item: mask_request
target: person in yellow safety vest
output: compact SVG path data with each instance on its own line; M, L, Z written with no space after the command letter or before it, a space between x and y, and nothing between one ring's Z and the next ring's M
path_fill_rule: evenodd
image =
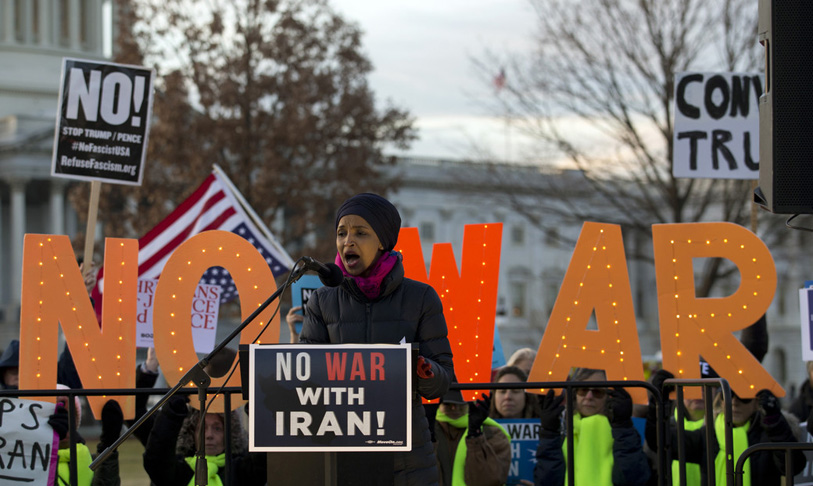
M705 401L701 399L695 399L683 398L683 406L684 430L696 430L704 425ZM700 465L686 462L685 466L686 486L701 486ZM657 370L652 376L650 381L653 385L664 393L670 393L674 387L668 387L668 390L663 390L663 384L669 375L662 370ZM676 450L672 450L673 458L671 462L671 483L675 486L680 485L680 466ZM654 428L648 428L646 436L647 443L652 451L657 450L657 443L656 432ZM652 414L652 421L657 418L654 397L651 396L648 413ZM678 409L675 405L672 415L675 425L678 419ZM701 361L701 370L705 364L706 370L710 369L706 363ZM701 371L702 377L706 378L711 377ZM666 413L668 416L670 408L668 408Z
M53 482L54 486L70 485L70 466L71 458L69 430L68 396L61 396L57 398L55 411L49 418L48 423L53 428L54 432L59 438L56 469ZM93 479L93 471L88 467L92 461L91 454L82 437L77 435L76 457L78 486L90 486ZM81 406L77 396L76 401L76 413L75 424L77 429L81 420Z
M438 468L440 486L499 486L506 483L511 462L510 436L503 427L488 416L490 397L482 393L482 399L467 403L463 401L460 390L449 390L442 398L436 414L434 447Z
M576 388L576 410L573 416L574 484L578 486L634 486L646 484L651 474L647 458L643 450L641 436L634 427L632 420L632 398L623 388L609 390L603 387L589 388ZM562 419L564 393L557 397L552 389L541 398L540 437L536 455L537 462L534 469L534 485L539 486L562 486L567 483L567 440L563 434ZM572 381L607 381L604 370L580 369L573 374Z
M788 421L782 412L778 399L771 391L765 389L756 393L756 398L748 397L740 397L732 391L731 414L734 458L734 465L745 450L755 444L771 442L797 442ZM706 424L695 430L685 430L682 438L685 442L686 461L700 465L700 485L707 485L708 467L713 467L716 484L727 484L727 474L724 439L726 426L724 417L722 393L718 392L714 400L715 417L713 425L708 432L712 435L711 446L711 456L715 458L712 465L706 464ZM785 471L785 453L781 451L760 451L750 455L744 466L742 485L747 486L778 486L782 484ZM791 474L795 476L803 470L806 464L804 454L800 451L793 451L791 459ZM674 423L669 424L671 431L668 435L672 449L677 451L678 439ZM647 438L651 437L651 432L656 426L654 413L649 413L647 417ZM666 370L661 370L661 385L665 379L675 376ZM653 378L653 386L657 382Z
M705 403L703 399L683 399L684 409L684 430L696 430L703 426L704 422L705 407ZM697 464L687 463L685 467L686 475L686 486L700 486L700 466ZM672 460L672 484L676 486L680 485L679 460ZM678 418L678 411L676 407L673 414L676 421Z
M210 486L221 486L228 484L243 486L261 486L267 482L266 455L259 452L248 452L246 431L243 427L239 410L233 410L228 413L202 413L198 410L192 410L187 406L188 396L174 395L161 409L157 416L147 442L143 456L144 468L155 486L192 486L204 482ZM204 451L205 467L200 471L208 474L206 478L196 477L197 470L196 451ZM231 446L231 461L227 469L225 453L227 445ZM230 421L230 436L227 440L225 419ZM203 427L204 433L203 442L200 441L199 427Z
M113 452L110 457L103 462L95 473L88 467L92 461L92 455L83 438L77 432L76 455L77 485L82 486L114 486L120 484L118 452ZM58 445L56 470L54 472L52 485L57 486L66 486L71 484L70 479L71 452L70 446L68 404L69 396L57 396L55 412L49 417L48 422L59 439ZM123 422L122 410L115 400L108 400L102 410L102 429L98 449L99 453L114 442L119 437ZM78 429L82 417L81 404L78 397L75 397L76 414L75 425ZM68 389L66 385L58 384L57 389Z

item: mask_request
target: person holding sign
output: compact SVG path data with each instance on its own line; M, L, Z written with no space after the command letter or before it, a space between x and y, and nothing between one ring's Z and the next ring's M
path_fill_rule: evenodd
M645 485L651 473L647 458L643 451L641 437L634 427L632 420L632 398L622 387L612 390L597 388L576 388L576 409L573 419L575 484L600 486ZM566 482L567 467L566 460L567 442L562 433L562 416L564 395L555 396L553 389L542 397L540 422L541 426L539 444L536 455L537 463L534 469L534 484L538 486L563 486ZM583 368L575 371L572 381L606 381L605 371Z
M506 483L511 462L511 452L510 437L503 427L488 416L491 399L483 393L483 398L470 404L463 401L460 390L450 390L442 399L435 420L436 453L439 467L441 486L465 485L474 486L499 486Z
M732 400L731 404L733 428L732 432L735 464L744 450L755 444L771 442L798 442L787 419L783 414L778 398L766 388L757 393L756 398L741 398L732 391ZM712 447L711 456L715 458L714 464L710 466L706 464L706 443L707 423L695 430L685 430L682 438L685 442L686 458L687 463L699 464L701 484L706 485L707 467L714 467L716 484L726 484L726 467L724 437L725 423L723 411L724 401L722 393L718 392L714 399L714 423L710 431ZM777 486L782 484L785 467L785 452L777 450L756 452L749 457L745 464L743 478L743 485ZM806 460L802 451L793 451L792 456L792 475L797 475L805 468ZM653 385L663 388L664 381L675 376L667 370L661 370L653 378ZM671 441L672 448L676 451L678 446L678 437L675 424L670 422L671 433L667 434ZM648 413L646 426L648 438L653 436L655 425L654 413ZM657 446L648 440L650 447Z
M400 231L401 219L397 209L387 200L379 195L364 193L348 198L338 210L335 219L337 254L335 261L346 277L339 287L321 287L314 292L308 300L300 342L307 344L377 343L381 344L414 343L419 344L418 373L418 393L428 399L440 398L446 393L454 375L453 362L441 300L430 285L405 278L401 253L393 251ZM437 485L438 475L428 424L420 397L416 396L412 402L412 452L394 452L394 466L395 484L421 485Z

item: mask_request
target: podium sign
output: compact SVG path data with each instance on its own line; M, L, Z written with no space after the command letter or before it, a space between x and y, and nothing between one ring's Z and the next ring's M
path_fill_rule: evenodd
M411 344L397 345L251 345L249 351L249 444L251 452L332 451L411 451Z

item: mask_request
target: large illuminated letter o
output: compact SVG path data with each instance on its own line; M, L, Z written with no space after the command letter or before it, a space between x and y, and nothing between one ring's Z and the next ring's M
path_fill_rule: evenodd
M174 386L199 360L194 349L191 327L191 307L196 288L203 273L213 266L223 267L230 273L239 295L243 321L262 304L277 288L272 272L262 255L245 239L233 233L224 231L206 231L189 238L176 249L167 262L156 286L153 317L154 345L159 362L168 383ZM272 317L274 306L270 306L261 313L241 332L240 344L250 343L263 331L259 343L275 343L279 341L279 315ZM214 413L223 412L223 400L219 397L209 410ZM229 386L239 386L241 380L239 366L229 382ZM246 402L241 399L233 399L230 408L235 409ZM211 387L219 386L225 381L225 377L212 380ZM230 347L237 348L237 343L231 343Z

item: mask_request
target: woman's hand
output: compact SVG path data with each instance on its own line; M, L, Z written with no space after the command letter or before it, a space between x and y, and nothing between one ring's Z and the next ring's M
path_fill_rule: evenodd
M417 362L417 373L420 378L425 379L429 379L434 377L434 373L432 370L432 365L424 357L419 355Z
M290 340L291 343L298 343L298 334L296 330L296 324L304 321L304 315L298 312L302 310L303 306L293 306L288 312L286 316L286 321L288 325L291 337Z
M147 350L147 357L144 363L144 369L149 372L154 374L158 374L159 363L157 357L154 347L149 347Z
M86 267L84 262L80 264L79 269L83 277L84 283L89 296L96 285L97 279L97 272L95 268L95 264L91 261Z

